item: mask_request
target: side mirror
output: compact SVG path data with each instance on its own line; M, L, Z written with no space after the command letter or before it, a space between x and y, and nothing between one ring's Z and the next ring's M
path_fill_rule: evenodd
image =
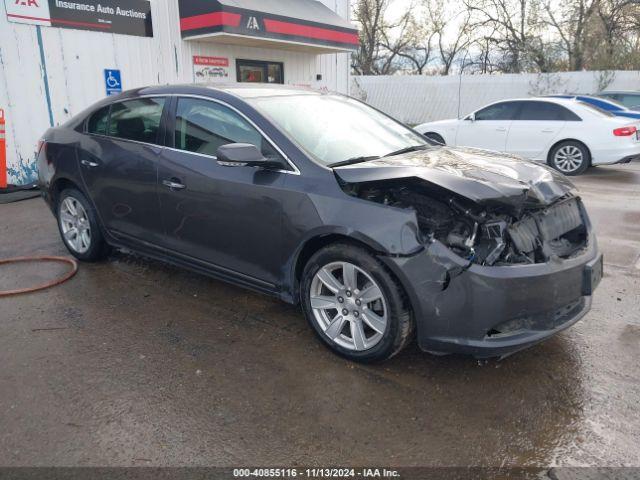
M255 145L242 143L233 143L220 146L216 152L217 161L227 166L249 166L268 167L281 166L280 162L265 158Z
M476 122L475 121L475 113L472 113L463 119L466 121Z

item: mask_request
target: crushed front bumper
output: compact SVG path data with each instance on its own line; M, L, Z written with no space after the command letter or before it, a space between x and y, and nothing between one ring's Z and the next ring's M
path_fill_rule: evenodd
M602 256L598 250L595 236L590 234L586 247L574 258L552 261L542 264L485 267L475 264L469 266L467 262L453 253L444 245L435 241L420 253L410 257L380 257L402 282L411 301L417 325L418 344L425 351L470 354L480 358L503 356L535 344L576 323L590 310L591 295L602 277Z

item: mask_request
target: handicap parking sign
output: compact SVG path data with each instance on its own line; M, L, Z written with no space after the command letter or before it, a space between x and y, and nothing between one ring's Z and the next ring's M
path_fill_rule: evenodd
M104 69L104 75L106 91L107 96L115 95L122 92L122 86L120 70L114 69Z

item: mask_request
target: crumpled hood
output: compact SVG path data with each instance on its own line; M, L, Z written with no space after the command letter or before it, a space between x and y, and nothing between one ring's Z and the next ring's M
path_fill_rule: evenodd
M354 183L415 177L451 191L479 204L497 204L509 207L515 211L520 210L526 202L542 205L548 205L576 188L569 179L544 164L536 163L505 154L470 148L434 147L428 149L369 161L357 164L333 168L335 173L342 181Z

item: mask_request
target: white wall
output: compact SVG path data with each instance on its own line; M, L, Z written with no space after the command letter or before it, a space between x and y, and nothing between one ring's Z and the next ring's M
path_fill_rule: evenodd
M76 113L105 96L103 69L120 69L124 89L157 84L193 82L192 55L229 56L231 81L235 81L235 58L241 58L284 62L285 83L309 85L347 93L349 86L349 53L319 55L278 49L268 49L222 45L201 41L184 41L180 38L178 0L151 0L154 38L147 38L40 26L41 42L45 62L41 61L37 30L36 26L7 22L4 2L0 0L0 108L4 108L7 121L7 147L8 181L13 184L25 184L35 179L35 151L39 137L50 125L50 114L54 125L62 123ZM346 19L349 14L348 0L320 0ZM44 75L45 67L50 91L51 111L46 102ZM322 81L316 82L316 74L322 74Z
M504 99L556 93L596 93L605 78L613 76L612 80L606 88L610 90L640 90L640 71L616 71L614 72L572 72L549 74L464 75L460 76L353 76L351 94L362 99L371 105L404 122L412 125L425 122L456 117L467 114L489 103Z

